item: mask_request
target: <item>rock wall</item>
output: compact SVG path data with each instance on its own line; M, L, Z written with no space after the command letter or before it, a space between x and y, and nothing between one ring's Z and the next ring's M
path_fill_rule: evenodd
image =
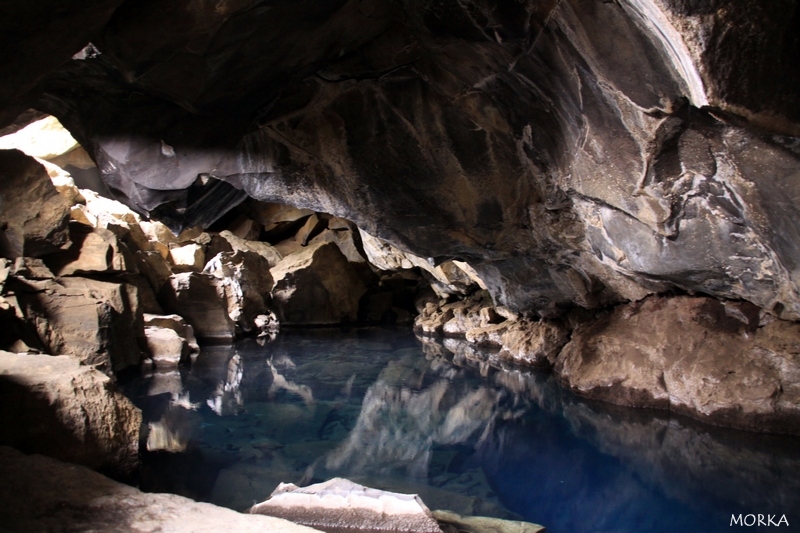
M67 356L55 356L0 353L0 443L30 453L41 453L63 460L84 465L121 479L131 481L138 469L139 434L142 417L141 411L119 392L107 376Z
M175 229L212 222L247 196L343 216L370 233L438 264L446 259L467 260L478 272L497 302L518 311L546 313L567 303L596 308L676 287L732 299L746 299L787 319L800 319L796 208L784 198L791 196L798 170L797 136L800 113L797 69L785 68L798 60L798 7L788 0L741 5L660 0L525 2L482 0L450 5L418 0L401 3L375 0L366 7L348 1L314 8L281 1L266 10L228 2L216 7L177 1L156 5L122 4L106 26L91 35L92 47L48 75L25 101L58 115L94 157L111 192L137 210L163 219Z
M89 207L72 209L74 219L96 227L89 231L47 223L49 246L69 246L66 260L46 264L57 275L126 275L125 283L155 294L150 303L180 302L177 275L205 281L216 295L215 336L254 330L263 305L276 301L287 321L396 320L406 311L370 269L355 266L372 253L379 264L421 268L437 294L419 301L426 328L503 346L508 356L555 369L571 387L594 396L641 404L634 380L624 394L600 393L578 344L598 354L600 382L627 383L600 343L602 324L640 308L646 327L692 322L725 346L746 338L741 357L771 376L768 361L793 361L791 343L772 340L774 328L793 339L793 325L769 320L800 321L800 217L793 198L800 194L800 70L800 7L792 0L760 0L743 4L678 0L562 1L473 0L449 4L425 0L316 3L274 2L268 6L227 1L214 4L176 1L120 2L88 7L71 3L55 13L18 5L7 21L94 21L76 33L64 23L35 46L36 30L19 42L29 44L2 67L2 126L21 127L33 114L12 118L29 106L60 118L97 163L108 191L137 212L164 222L146 230L147 224L110 222ZM319 275L274 260L305 249L335 250L346 258L349 299L335 298L342 309L302 318L289 301L308 302L289 284L287 272L307 272L313 300L341 293ZM277 251L258 251L274 272L275 288L248 300L241 297L242 286L259 287L236 273L238 263L205 265L220 253L239 253L240 245L200 231L218 224L248 242L269 235ZM711 296L728 310L743 302L758 310L758 325L721 332L683 308L686 301L655 295ZM41 229L20 227L15 217L2 231L17 255L40 256ZM645 358L654 376L675 371L673 352L655 335L639 339L654 350ZM706 367L699 363L688 382L705 372L738 371L729 355ZM706 414L700 388L671 406ZM472 300L476 286L488 292L492 306ZM777 390L795 379L782 374L771 381ZM666 386L654 383L646 394L658 399ZM294 207L264 207L247 198ZM675 310L664 318L655 301ZM763 391L775 410L782 400ZM748 426L742 412L729 420ZM640 359L632 348L625 357Z

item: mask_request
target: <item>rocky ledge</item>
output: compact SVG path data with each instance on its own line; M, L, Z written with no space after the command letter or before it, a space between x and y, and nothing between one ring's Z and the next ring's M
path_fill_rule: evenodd
M15 354L0 351L0 444L12 446L28 453L42 453L59 459L84 465L121 479L131 480L138 470L140 426L142 422L141 411L116 389L110 378L93 368L81 365L76 359L66 356Z
M7 447L0 447L0 474L4 481L0 487L0 521L5 531L56 531L73 532L98 531L127 531L139 533L158 531L182 533L215 533L219 531L293 533L312 533L318 530L267 516L248 515L171 494L146 494L132 487L116 482L86 468L38 455L26 455Z
M725 301L699 296L653 296L599 313L574 312L561 320L547 319L531 320L494 306L487 294L478 292L468 298L454 302L429 303L416 321L416 330L423 335L439 334L467 339L467 343L496 347L498 359L521 365L552 370L560 383L582 396L621 405L672 410L709 423L743 429L800 434L800 323L778 319L747 302Z

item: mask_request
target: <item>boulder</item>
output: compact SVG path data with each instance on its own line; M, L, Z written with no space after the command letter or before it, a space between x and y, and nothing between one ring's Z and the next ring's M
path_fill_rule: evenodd
M26 320L34 326L48 353L71 355L87 365L93 365L107 373L115 373L130 367L139 365L143 355L137 342L144 337L135 288L129 284L108 282L78 277L65 277L58 280L32 280L18 278L14 286L21 310Z
M72 177L63 171L50 172L53 165L45 165L51 180L56 189L67 201L67 203L75 208L77 204L85 203L85 199L81 194ZM56 167L60 171L60 167Z
M262 314L257 316L254 321L255 328L258 332L258 337L261 338L268 337L273 340L280 328L280 324L276 316L272 311L267 314Z
M46 259L54 272L61 276L90 273L122 272L127 271L136 272L137 268L134 258L126 246L118 241L116 235L107 229L99 228L91 228L82 224L71 223L70 230L71 246L64 251L56 254L50 254Z
M79 147L78 143L55 117L48 116L32 123L12 134L0 137L0 149L17 149L29 156L45 160L52 160Z
M234 531L238 533L314 533L318 530L270 517L244 514L206 503L200 503L177 495L144 493L133 487L114 481L81 466L71 465L40 455L26 456L6 446L0 449L0 476L4 481L0 486L0 521L8 531L167 531L177 533L211 533L221 531Z
M138 468L139 431L142 419L140 411L124 395L117 391L109 378L100 372L68 356L28 355L0 352L0 443L12 446L27 453L40 453L93 468L121 478L129 478Z
M302 224L306 218L315 213L309 209L301 209L289 205L274 203L260 202L250 199L245 203L245 207L251 218L263 226L267 235L273 238L278 237L293 229L295 230L299 227L298 222Z
M380 270L397 270L418 267L425 273L431 286L439 297L446 298L451 295L466 295L477 289L486 290L487 287L476 270L467 263L462 261L445 261L437 265L432 258L423 258L412 253L403 251L388 242L359 229L363 249L369 262Z
M10 269L10 273L16 277L21 277L33 280L39 280L52 279L55 277L51 270L47 267L41 259L20 257L16 259ZM7 277L8 270L3 276L3 283ZM0 284L0 290L2 290L2 284Z
M195 243L181 245L177 245L169 249L169 257L172 263L174 272L182 272L191 271L198 272L202 270L205 264L205 251L203 246Z
M245 240L257 241L259 238L261 233L262 227L259 223L243 215L239 215L228 227L226 231L230 231L235 236Z
M56 190L42 165L17 150L0 150L0 255L10 258L25 257L40 257L45 254L57 251L69 243L68 223L70 216L70 204Z
M243 331L248 332L253 329L256 317L266 313L273 282L270 272L270 263L261 255L255 252L247 251L238 251L234 253L228 252L221 252L209 261L203 270L203 273L212 275L224 286L229 316Z
M168 259L169 255L170 245L174 244L178 244L178 239L166 225L157 221L142 221L138 224L152 245L153 249L161 254L164 259Z
M84 198L87 211L97 219L97 225L101 227L105 227L109 224L122 223L133 225L142 222L140 216L123 204L115 200L102 196L95 192L87 189L82 189L81 194Z
M307 247L300 252L284 258L270 271L274 280L274 287L272 291L273 308L281 324L300 325L311 325L334 324L357 321L360 300L366 289L358 275L336 245L332 243L318 243Z
M565 327L552 321L546 320L533 321L525 319L518 320L508 320L498 323L494 323L468 330L465 335L466 340L472 343L500 347L499 358L518 364L537 367L548 368L552 367L562 348L569 340L569 330Z
M174 368L181 364L185 364L189 362L190 350L187 341L183 338L173 329L154 326L146 326L144 329L147 345L153 362L157 368L161 369Z
M172 274L169 264L160 252L156 251L137 251L134 255L139 272L145 277L154 291L158 293L169 279Z
M414 323L414 329L424 334L441 334L446 323L452 319L454 315L452 307L442 306L441 308L437 303L431 302L427 302L421 310Z
M232 341L235 336L235 325L228 313L227 297L224 284L217 278L209 274L191 272L171 275L169 281L161 288L160 299L165 310L172 313L180 314L192 327L198 338L213 341Z
M346 258L352 263L366 263L367 261L361 248L360 241L357 241L358 237L357 228L348 226L344 224L344 219L334 218L330 220L338 222L336 229L331 229L329 220L329 227L311 239L308 243L313 244L323 242L331 242L335 243Z
M559 381L580 395L623 405L668 409L712 423L740 428L783 433L800 433L800 324L778 320L760 322L758 309L749 303L723 302L705 297L652 297L640 302L620 306L608 315L579 326L557 360L554 370Z
M428 508L418 496L372 489L341 478L335 478L328 481L302 488L290 483L281 483L266 501L253 506L248 512L252 514L261 514L283 518L302 524L325 529L333 528L379 532L441 533L441 529Z
M157 299L156 293L147 279L140 274L134 273L125 273L120 275L114 276L114 279L124 283L128 286L135 288L135 295L138 302L138 308L141 313L159 314L163 314L163 310Z
M327 219L315 213L306 218L304 223L293 236L276 244L275 247L283 256L298 252L303 247L307 246L310 240L321 232L327 225Z
M144 327L168 328L172 330L185 341L188 347L190 355L194 355L199 354L200 350L192 326L187 323L181 316L174 314L168 315L164 315L144 313L143 315Z
M229 231L225 230L212 238L207 250L207 257L213 257L222 252L253 252L259 254L267 260L271 267L276 265L283 257L274 247L265 242L247 240L239 237Z

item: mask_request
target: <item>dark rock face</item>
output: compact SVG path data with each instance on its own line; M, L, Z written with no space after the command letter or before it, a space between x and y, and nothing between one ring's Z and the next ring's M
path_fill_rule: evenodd
M7 258L30 257L40 257L45 254L58 251L60 247L70 244L68 228L70 204L56 190L42 165L17 150L0 150L0 255Z
M792 0L738 4L668 0L525 2L478 0L462 3L367 1L196 4L175 0L170 2L126 2L91 39L95 47L86 59L70 61L39 84L37 106L57 115L94 156L110 189L131 205L177 226L211 222L247 195L343 216L368 232L425 258L468 260L481 275L497 303L519 311L536 311L548 316L561 303L595 307L677 287L727 298L744 298L785 318L798 319L798 208L786 199L796 196L800 107L798 72L800 9Z

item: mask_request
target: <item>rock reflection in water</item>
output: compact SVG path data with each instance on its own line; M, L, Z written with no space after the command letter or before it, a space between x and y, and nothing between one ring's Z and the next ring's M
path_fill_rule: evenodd
M428 478L434 446L463 444L474 439L475 434L483 436L499 413L499 392L484 386L472 388L468 382L457 383L446 377L436 375L444 368L413 355L408 355L400 360L390 362L374 384L367 391L355 426L343 443L314 466L324 466L325 472L310 470L318 477L326 478L336 474L346 474L357 477L390 476L398 470L416 478Z
M372 331L332 335L321 332L305 337L283 334L263 348L250 341L238 344L235 354L217 347L203 351L192 369L170 384L155 376L129 388L132 396L143 406L157 449L174 451L170 464L159 454L157 472L145 465L151 490L172 490L241 510L265 498L279 482L312 483L340 475L377 488L419 493L431 508L449 508L461 514L483 514L509 518L517 516L546 525L549 531L715 531L729 528L730 513L786 513L791 524L800 491L800 454L797 439L715 429L664 413L627 409L580 400L561 388L548 376L507 366L476 346L449 339L442 343L404 333ZM146 400L148 387L163 397L162 406Z

